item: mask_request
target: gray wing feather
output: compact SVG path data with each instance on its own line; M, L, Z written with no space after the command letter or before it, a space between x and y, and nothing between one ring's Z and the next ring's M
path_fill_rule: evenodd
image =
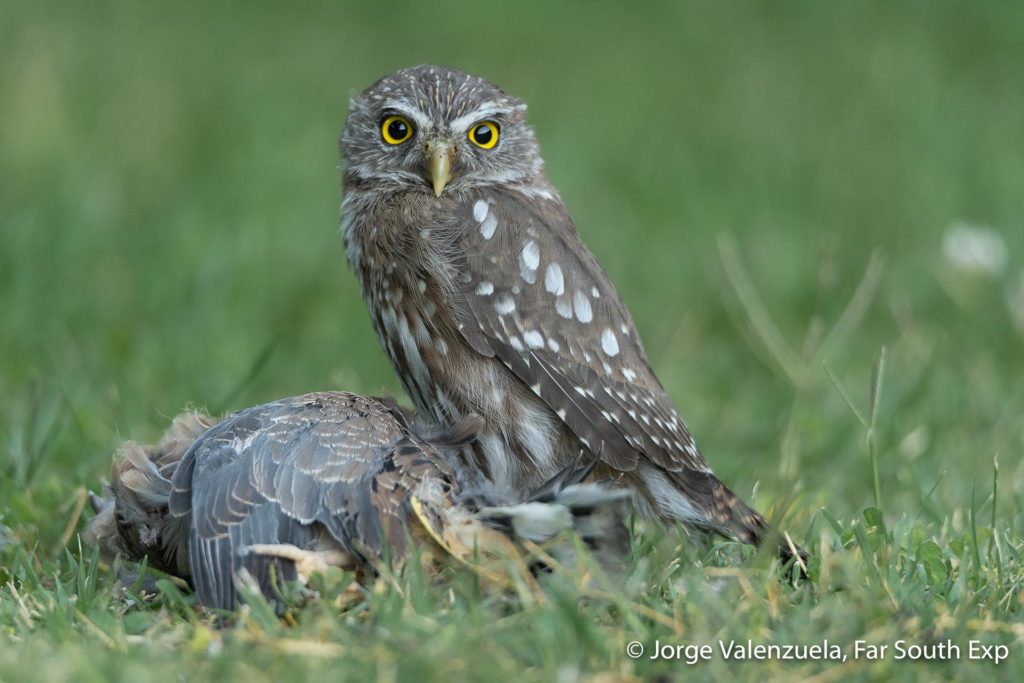
M191 518L190 560L193 581L202 603L229 610L235 603L234 577L241 567L251 572L266 595L273 595L273 576L282 581L295 578L294 566L288 560L245 553L252 544L288 544L307 548L321 527L355 557L378 556L385 550L399 556L404 550L404 524L408 508L408 495L424 477L435 477L454 486L452 473L434 449L412 435L386 406L372 399L343 393L320 393L287 399L237 412L206 432L187 452L173 478L169 507L172 516Z
M191 534L189 544L192 581L202 604L222 609L231 609L235 606L236 596L234 577L240 569L246 569L256 580L264 595L273 597L277 582L297 579L294 563L280 558L246 553L244 549L256 543L287 543L301 548L311 542L314 536L312 527L300 523L284 514L278 506L272 503L262 503L251 508L248 515L238 523L229 526L226 534L212 538L206 538L196 533Z

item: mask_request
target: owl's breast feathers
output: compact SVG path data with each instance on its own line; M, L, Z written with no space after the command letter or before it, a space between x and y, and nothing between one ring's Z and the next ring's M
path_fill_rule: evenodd
M446 303L453 276L450 263L451 239L443 234L444 226L438 222L434 199L414 192L347 192L343 228L349 261L358 278L374 329L408 393L420 410L443 421L453 421L469 410L459 410L449 395L434 380L459 364L459 349L450 347L459 337Z

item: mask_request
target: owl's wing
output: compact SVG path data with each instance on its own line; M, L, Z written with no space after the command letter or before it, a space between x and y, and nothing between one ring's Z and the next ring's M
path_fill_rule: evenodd
M578 236L571 217L558 199L531 200L514 191L487 192L462 205L457 216L460 237L458 291L454 298L458 328L471 346L482 354L496 356L558 415L583 443L614 469L634 470L641 453L669 472L687 469L709 471L684 423L651 369L632 320L610 279Z
M235 602L234 576L243 566L258 580L265 595L273 595L273 564L279 581L296 579L293 563L245 551L255 544L288 544L306 549L323 529L355 557L403 554L410 493L428 476L451 485L451 472L434 449L409 434L394 413L374 399L343 393L317 393L282 400L237 412L206 432L189 448L173 478L169 506L172 516L191 519L189 554L193 580L202 603L230 610Z

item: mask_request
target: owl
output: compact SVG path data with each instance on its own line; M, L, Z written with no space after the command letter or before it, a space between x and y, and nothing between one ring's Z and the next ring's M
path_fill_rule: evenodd
M524 495L584 451L599 457L603 474L636 491L641 510L657 519L758 544L768 531L765 520L715 477L652 369L632 319L614 285L580 237L570 213L547 176L535 134L526 121L526 104L486 80L460 71L434 66L418 66L389 74L352 99L340 142L343 165L342 230L349 262L358 279L376 333L418 411L442 426L455 424L469 413L483 416L484 428L465 456L476 461L481 472L502 487Z
M538 562L517 541L543 544L544 552L564 566L574 561L573 531L610 567L620 560L626 549L623 492L599 483L580 483L595 460L571 464L521 503L509 492L463 484L474 479L448 463L449 451L476 438L480 420L472 414L447 433L423 434L393 402L344 392L318 392L247 408L219 420L195 413L178 416L160 444L145 446L128 441L116 457L106 497L93 496L94 517L90 522L86 537L129 560L141 561L191 583L202 605L226 610L237 607L239 580L274 602L282 581L307 581L310 573L334 566L372 576L380 562L401 562L409 553L412 539L421 558L453 557L481 571L481 575L503 585L515 584L513 577L500 573L510 565L524 567ZM479 563L490 556L497 560L489 567ZM532 586L529 573L517 578Z

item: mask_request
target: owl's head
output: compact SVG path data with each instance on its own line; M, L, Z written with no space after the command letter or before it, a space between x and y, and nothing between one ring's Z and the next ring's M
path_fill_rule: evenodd
M487 81L461 71L435 66L419 66L401 70L384 77L351 100L349 115L341 137L341 144L346 186L368 183L436 194L489 185L536 181L543 176L543 164L533 132L525 121L526 104Z

